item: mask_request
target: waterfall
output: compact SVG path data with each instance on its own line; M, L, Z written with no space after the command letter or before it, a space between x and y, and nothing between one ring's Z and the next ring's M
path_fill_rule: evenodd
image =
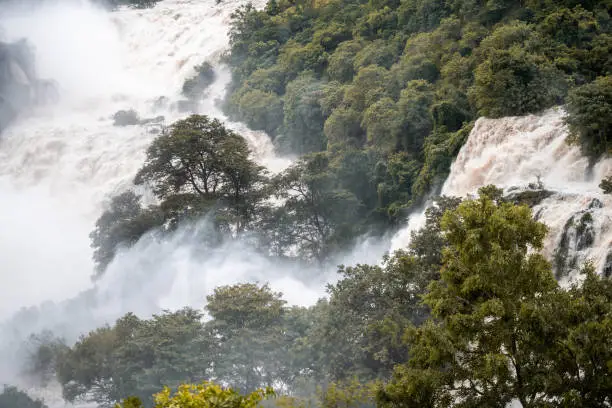
M240 5L241 1L166 0L150 10L124 9L110 14L84 2L60 2L42 6L27 14L4 15L0 21L8 40L25 37L35 45L39 75L57 80L62 98L58 105L27 113L3 134L0 141L0 215L3 227L0 233L0 261L2 269L13 276L12 284L0 288L0 317L5 317L19 307L36 303L43 299L60 300L89 287L92 264L88 235L110 196L131 187L132 178L143 162L146 148L156 134L147 126L113 127L113 114L120 110L135 109L142 118L164 116L166 125L186 115L176 108L184 80L194 74L194 66L208 60L215 66L217 78L198 108L199 112L225 120L214 102L223 96L230 74L219 62L220 55L228 46L227 32L230 13ZM275 156L269 137L261 132L254 132L239 124L228 123L247 139L257 160L274 170L282 169L289 162Z
M275 173L290 164L289 159L277 157L270 139L265 133L252 131L240 123L230 123L218 108L217 101L223 97L231 75L219 58L227 48L230 14L247 0L166 0L149 9L123 9L109 13L84 1L61 0L45 2L26 14L5 9L0 10L1 41L27 38L35 47L38 75L57 81L61 98L55 106L38 107L20 116L0 137L0 269L3 281L0 289L0 381L14 380L19 362L14 349L29 334L47 327L71 340L130 311L146 316L166 308L201 307L215 286L243 281L267 281L295 304L312 304L322 293L324 284L315 277L308 285L288 268L273 264L238 241L213 250L202 245L209 224L206 219L188 230L181 230L163 242L147 235L133 248L121 252L102 280L92 284L93 261L88 235L112 196L133 187L132 180L145 158L146 148L158 133L153 126L114 126L113 115L120 110L134 109L142 119L163 117L166 125L190 114L180 109L184 80L195 74L194 66L208 60L214 67L216 79L197 106L196 112L219 118L247 139L256 160ZM151 195L140 188L146 201Z
M228 46L230 14L247 0L164 0L149 10L123 9L113 12L102 11L85 1L61 0L44 4L26 15L0 11L0 24L8 41L25 36L36 48L38 75L57 81L61 98L57 105L38 108L23 115L0 136L0 267L4 283L0 289L0 380L13 380L22 357L15 351L26 336L47 328L73 342L81 334L108 323L131 311L144 318L165 309L176 309L187 306L201 308L214 287L241 282L267 282L291 304L310 305L325 293L325 284L336 277L336 268L323 269L269 259L239 240L231 240L220 246L205 245L212 226L206 218L176 231L161 241L154 233L143 236L133 247L121 249L100 280L92 284L93 261L88 235L112 196L133 187L132 180L145 158L145 150L158 133L151 126L113 126L113 115L120 110L134 109L141 119L163 117L165 125L190 114L181 110L181 89L185 79L195 74L194 66L208 60L214 67L216 79L197 106L196 111L220 119L247 139L255 159L274 173L291 164L289 159L276 156L270 139L265 133L252 131L242 124L229 122L215 103L223 97L231 75L219 59ZM337 264L374 263L387 245L364 237L357 250L339 256ZM146 190L139 188L146 202L153 198Z
M538 115L492 119L481 118L476 123L465 144L452 164L449 175L440 194L464 197L469 194L474 194L482 185L495 184L511 196L528 190L536 200L533 212L537 219L550 227L544 246L544 253L553 263L560 278L564 280L575 278L575 273L586 260L592 260L600 272L607 270L612 262L608 257L612 236L612 197L602 194L598 186L600 180L612 170L612 159L602 160L590 170L588 159L581 155L578 146L569 146L566 140L569 131L563 121L564 111L558 108L548 110ZM396 234L392 242L392 250L407 246L412 231L423 225L424 217L422 211L410 216L408 225Z

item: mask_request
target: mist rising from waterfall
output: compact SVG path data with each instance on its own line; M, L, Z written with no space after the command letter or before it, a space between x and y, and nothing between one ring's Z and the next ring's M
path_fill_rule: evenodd
M62 98L57 105L25 113L0 138L0 262L4 284L0 292L0 328L4 336L0 339L0 380L14 382L23 355L14 352L18 344L31 333L48 328L72 342L81 334L132 311L145 317L166 308L201 307L215 286L246 281L270 282L272 289L282 291L290 304L311 304L324 293L325 283L336 276L334 262L326 269L274 261L254 251L245 241L231 241L213 248L202 243L211 226L206 219L181 228L163 240L149 233L131 248L120 251L102 279L94 284L90 281L93 269L88 235L111 197L132 187L132 179L144 160L146 148L157 134L148 126L113 127L113 114L119 110L134 109L142 119L163 115L165 125L190 114L177 109L184 80L194 74L194 66L208 60L215 67L216 77L196 111L225 120L227 125L246 138L256 160L275 173L292 162L276 155L269 137L238 123L228 123L218 106L231 75L219 62L221 54L227 47L229 15L242 1L188 0L165 0L152 9L140 10L125 9L110 13L83 1L63 1L48 3L25 14L4 12L0 19L7 40L25 37L35 45L39 75L57 80ZM386 241L362 239L357 250L338 255L335 263L375 262L386 249ZM151 201L151 195L139 188L146 201Z

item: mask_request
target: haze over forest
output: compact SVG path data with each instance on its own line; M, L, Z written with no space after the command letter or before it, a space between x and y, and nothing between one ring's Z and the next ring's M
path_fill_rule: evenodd
M181 0L0 0L0 361L0 408L106 407L123 408L276 408L612 407L612 5L611 1L533 0Z

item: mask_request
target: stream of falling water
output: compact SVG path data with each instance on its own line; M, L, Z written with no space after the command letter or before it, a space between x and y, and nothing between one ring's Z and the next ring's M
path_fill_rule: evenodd
M214 102L222 96L230 75L218 63L221 52L228 46L227 31L229 15L241 2L229 0L217 5L215 0L194 1L166 0L153 9L104 12L84 2L64 1L41 7L26 15L5 16L0 23L9 40L26 37L35 45L40 77L54 78L59 83L62 97L58 105L31 113L6 131L0 142L0 222L0 264L4 273L11 273L11 284L0 287L0 317L6 316L18 307L35 303L42 299L59 300L88 287L92 266L88 235L106 200L112 195L130 187L133 176L143 161L146 147L156 135L149 128L140 126L113 127L112 115L120 109L135 109L142 118L164 115L166 124L186 115L177 111L172 103L180 99L180 90L185 78L193 74L193 67L206 60L215 64L218 77L200 107L200 112L224 119ZM276 157L269 138L261 132L253 132L238 124L229 124L247 138L257 160L274 170L286 166L286 161ZM170 101L166 107L157 102L162 95Z
M142 119L164 115L166 125L187 115L176 108L184 80L194 74L194 66L208 60L214 65L217 77L198 107L198 112L219 118L246 138L256 160L276 172L291 162L275 155L271 141L264 133L251 131L242 124L228 122L214 102L223 97L230 73L218 61L228 45L227 31L231 12L244 2L240 0L165 0L152 9L106 12L84 1L61 0L47 3L26 14L13 13L6 9L0 10L0 25L6 42L25 37L35 45L39 77L57 80L62 100L55 106L28 112L3 133L0 142L0 322L0 381L14 380L19 360L11 351L29 333L48 327L69 339L131 311L143 315L159 312L162 308L199 307L215 286L243 281L269 281L274 289L283 291L290 302L297 304L312 303L321 295L323 284L314 279L311 285L237 242L213 250L201 246L208 225L205 219L189 230L180 231L164 243L147 236L132 249L123 253L111 264L105 277L94 288L90 280L93 269L88 235L110 196L132 187L132 179L143 162L146 148L156 135L148 126L114 127L112 115L119 110L135 109ZM45 397L55 399L52 405L61 406L55 391Z
M39 77L57 80L62 100L57 105L27 113L3 133L0 142L0 277L0 381L14 382L22 356L14 352L27 335L47 328L71 341L84 332L111 322L129 311L145 317L164 309L175 309L186 306L201 307L214 286L247 281L268 282L292 304L313 304L324 292L325 283L336 273L273 262L237 240L212 249L205 244L210 225L205 219L162 240L147 235L131 248L120 252L94 287L90 280L93 268L88 236L110 197L132 187L132 179L145 158L145 149L156 135L146 126L114 127L112 115L119 110L135 109L141 118L164 116L166 125L187 115L176 108L184 80L194 73L194 66L208 60L212 63L218 76L199 105L198 112L219 118L246 138L256 159L273 172L286 168L290 160L276 156L270 139L263 132L253 132L241 123L229 123L214 103L223 97L229 78L228 70L218 62L227 45L230 13L247 0L164 0L151 9L106 12L80 0L50 0L26 15L0 10L0 22L6 41L25 37L35 45ZM385 243L364 241L357 250L340 259L337 263L376 262ZM64 406L55 389L44 393L49 406ZM262 7L263 0L254 3Z
M534 207L533 211L538 220L550 227L544 246L544 253L554 262L557 249L563 239L567 248L566 256L571 261L563 280L573 279L578 268L587 260L593 260L600 272L605 269L612 239L612 198L601 193L598 184L612 169L612 160L608 159L598 163L590 171L587 158L581 155L578 148L566 144L567 128L563 122L564 112L560 109L552 109L537 115L496 119L479 119L451 167L450 173L440 194L463 197L476 192L479 187L493 183L508 192L524 190L530 184L542 183L543 188L550 191L551 195ZM424 224L424 213L417 213L410 218L407 226L392 239L392 249L402 248L409 242L411 232ZM576 233L576 226L585 213L591 214L592 221L586 226L588 237L582 240Z
M134 109L144 118L163 115L167 124L186 115L175 109L184 80L193 73L193 67L207 59L216 67L217 79L199 107L199 112L226 120L214 103L222 96L230 75L218 60L228 43L227 35L229 15L243 0L165 0L152 9L105 12L83 2L65 0L42 7L26 15L0 14L0 23L8 40L25 37L35 44L40 77L54 79L60 84L62 99L59 105L35 111L23 117L3 134L0 143L0 268L0 319L10 316L22 306L40 305L20 313L0 328L3 343L17 341L34 330L49 326L70 338L130 311L145 315L167 308L202 305L206 294L217 285L246 280L270 281L273 287L284 292L291 303L304 304L316 300L328 276L317 276L317 271L303 271L302 280L290 267L276 265L237 242L212 250L201 246L208 225L205 219L191 229L178 232L162 243L149 236L118 256L94 290L89 279L93 267L88 235L109 197L128 188L155 133L145 126L113 127L112 115L120 109ZM453 165L442 194L462 196L475 191L481 185L493 183L506 188L521 187L539 177L546 188L555 192L533 210L551 228L545 250L550 257L564 235L579 262L592 257L604 269L612 234L612 200L600 194L596 184L612 167L610 160L598 164L589 174L586 159L565 144L566 130L562 122L562 112L553 110L532 117L479 120ZM273 171L283 169L290 161L275 156L269 137L239 124L227 123L248 139L256 159ZM575 233L568 233L567 222L587 212L593 213L592 242L584 247ZM422 223L422 214L411 217L410 222L393 240L392 250L407 245L411 232ZM362 245L359 257L348 261L374 262L382 251ZM15 361L0 355L0 380L14 375ZM167 104L159 104L161 96L168 98Z

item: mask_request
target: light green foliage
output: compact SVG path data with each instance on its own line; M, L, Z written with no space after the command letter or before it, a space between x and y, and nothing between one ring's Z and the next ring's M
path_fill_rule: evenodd
M612 75L599 78L593 82L576 88L570 92L568 99L567 110L568 115L566 119L571 132L573 141L579 143L585 153L596 159L603 154L609 154L611 150L612 136Z
M242 395L232 388L225 388L211 382L204 382L200 384L182 384L178 387L177 391L173 393L169 387L165 387L162 391L155 394L154 397L155 403L154 408L255 408L266 398L274 397L275 395L273 388L259 389L245 395ZM117 404L115 408L141 408L142 404L136 397L130 397L123 401L121 405Z
M5 408L48 408L41 400L34 400L24 392L12 386L7 386L5 385L3 390L0 394L0 407Z
M322 408L361 408L374 406L374 398L378 384L377 382L362 383L355 378L349 381L333 382L326 386L325 389L320 389L318 393L319 405Z

